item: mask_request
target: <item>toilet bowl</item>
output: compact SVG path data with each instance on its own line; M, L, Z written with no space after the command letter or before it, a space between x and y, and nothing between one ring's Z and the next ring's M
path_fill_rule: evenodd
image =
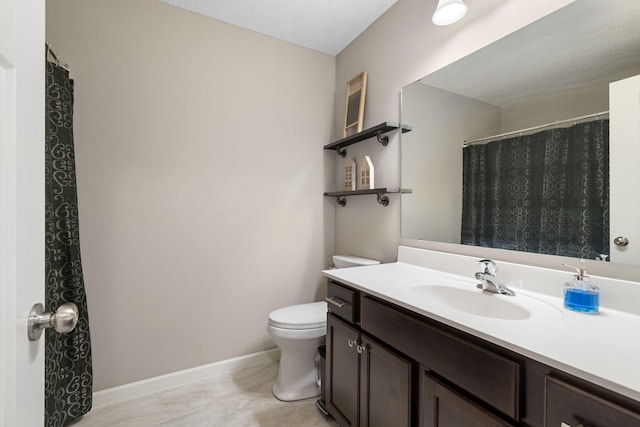
M276 381L272 388L274 396L280 400L291 401L306 399L320 395L318 363L316 361L317 348L325 342L327 306L324 301L290 306L278 309L270 313L267 330L273 340L279 348L281 353L279 368ZM376 264L380 261L348 256L333 256L334 266L338 268Z

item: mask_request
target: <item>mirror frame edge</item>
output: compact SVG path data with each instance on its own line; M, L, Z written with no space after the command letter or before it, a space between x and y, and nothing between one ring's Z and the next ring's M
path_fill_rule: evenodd
M401 237L398 245L404 246L478 258L489 258L499 262L505 262L549 269L565 271L561 264L565 263L576 265L580 263L577 258L500 249L466 245L405 238ZM637 282L640 275L640 266L629 264L620 264L591 260L585 260L585 266L590 276L596 276Z

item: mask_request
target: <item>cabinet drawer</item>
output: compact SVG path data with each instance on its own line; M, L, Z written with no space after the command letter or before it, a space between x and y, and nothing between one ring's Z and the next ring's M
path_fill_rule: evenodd
M481 406L463 396L427 373L423 373L422 379L420 400L421 416L420 427L457 427L461 426L470 427L514 427L514 424L504 421Z
M554 378L545 376L545 427L576 426L581 425L585 426L622 427L640 427L640 414L628 410L602 398L579 388Z
M515 420L519 420L520 412L520 383L521 371L520 364L440 329L435 326L383 304L368 297L363 297L361 309L361 328L382 341L404 353L433 372L460 387Z
M328 311L351 323L355 323L359 320L358 317L358 293L350 289L346 288L335 282L329 280L328 285L326 302L327 300Z

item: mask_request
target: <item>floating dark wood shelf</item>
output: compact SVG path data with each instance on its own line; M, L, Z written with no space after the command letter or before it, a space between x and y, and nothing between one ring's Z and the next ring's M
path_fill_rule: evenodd
M366 195L373 194L377 195L377 199L379 203L386 207L389 203L389 198L384 194L391 193L398 193L405 194L412 193L412 189L394 188L378 188L374 189L362 190L349 191L325 192L323 196L336 197L337 203L344 207L346 204L345 196Z
M400 128L400 124L393 122L384 122L380 124L334 142L324 146L324 149L332 150L336 150L336 152L344 158L346 155L345 147L376 136L378 140L383 146L387 146L389 139L384 133ZM402 126L402 134L412 130L411 126L404 124Z

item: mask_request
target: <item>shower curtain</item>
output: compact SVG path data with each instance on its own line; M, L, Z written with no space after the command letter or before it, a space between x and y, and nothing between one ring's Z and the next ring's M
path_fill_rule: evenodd
M609 120L597 120L564 128L551 129L528 135L466 147L463 151L463 207L461 240L463 244L592 259L609 254Z
M47 61L46 91L45 196L45 262L46 284L45 306L49 313L65 302L74 302L79 310L79 319L76 328L68 334L62 334L48 328L45 332L45 426L57 427L68 425L89 411L92 404L92 367L90 337L86 298L80 254L78 212L73 135L73 84L68 71L56 64Z

